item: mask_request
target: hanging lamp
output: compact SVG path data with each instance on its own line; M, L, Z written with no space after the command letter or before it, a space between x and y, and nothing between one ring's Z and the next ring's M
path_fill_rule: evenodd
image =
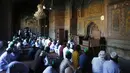
M37 9L39 9L35 12L34 17L39 20L40 19L41 19L46 17L46 15L43 8L43 4L44 0L43 0L40 2L41 3L37 5Z

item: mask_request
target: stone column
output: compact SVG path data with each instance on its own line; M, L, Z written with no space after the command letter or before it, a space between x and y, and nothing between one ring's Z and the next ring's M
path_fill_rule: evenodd
M109 0L104 0L104 5L105 3L104 8L105 12L104 19L104 30L105 28L104 32L106 33L104 35L107 39L108 34L109 36L108 31L108 26L107 28L108 24L108 18L107 20L108 16L108 4Z
M49 37L52 37L50 38L55 39L55 11L53 10L48 13L50 13L49 16Z
M72 7L70 2L67 2L65 6L65 27L64 25L65 30L68 30L68 39L70 39L70 27L72 14Z
M38 26L36 26L37 30L37 33L41 34L41 23L42 19L38 19Z

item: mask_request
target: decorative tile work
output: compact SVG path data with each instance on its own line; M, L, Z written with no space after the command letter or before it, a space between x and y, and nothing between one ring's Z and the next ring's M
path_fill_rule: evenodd
M93 2L88 6L89 7L84 9L84 13L85 17L88 17L86 18L91 17L98 16L102 14L104 10L103 6L104 8L104 4L102 2L98 2L97 1Z
M101 24L103 24L100 19L101 15L104 15L104 1L100 0L96 0L94 1L93 1L89 4L88 4L87 8L86 6L82 8L80 8L77 10L78 16L78 25L77 23L78 26L77 31L78 33L76 34L84 36L87 35L87 27L90 22L94 22L99 28L101 30L105 27Z
M130 39L127 38L130 37L130 1L124 1L126 2L122 2L117 4L109 5L108 8L108 35L109 33L108 38L112 38L121 39L130 40Z

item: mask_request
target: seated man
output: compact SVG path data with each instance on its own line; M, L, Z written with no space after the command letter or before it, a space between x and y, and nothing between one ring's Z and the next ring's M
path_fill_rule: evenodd
M17 59L17 55L15 54L14 49L12 49L14 44L13 44L9 47L11 48L6 49L6 50L0 57L0 71L2 71L6 70L9 63L16 60Z
M73 39L71 39L67 42L70 44L70 48L74 48L73 47L75 44Z
M46 68L43 72L44 73L59 73L57 71L57 67L55 61L52 61L51 65Z
M7 73L29 73L29 69L26 65L21 62L15 61L11 62L8 66L8 68L6 72Z
M93 73L103 73L103 64L105 61L105 51L100 51L98 55L98 57L94 57L92 61L92 69Z
M34 44L30 49L29 47L28 56L30 59L34 59L35 54L37 51L38 50L35 46Z
M66 57L66 53L70 48L70 44L68 42L66 46L63 50L63 56L64 60Z
M65 70L67 67L71 67L73 70L74 72L74 66L73 68L72 64L70 60L72 55L70 51L67 51L66 54L66 58L64 58L60 65L60 73L65 73Z
M65 73L74 73L73 69L71 67L67 67L65 70Z
M79 66L82 72L83 73L89 72L88 71L88 65L89 67L88 60L88 48L85 48L84 51L84 53L80 55L79 60Z
M36 49L37 47L39 49L41 45L40 43L40 39L37 39L35 42Z
M105 61L103 65L103 73L120 73L120 71L118 63L118 56L116 52L112 52L110 55L110 60L109 61Z
M56 45L56 40L54 40L50 46L50 52L55 52L55 51L56 47L55 49Z
M72 61L75 69L77 69L79 65L79 59L81 48L81 46L80 45L76 45L75 50L72 54Z
M27 39L24 39L22 43L24 48L27 46L28 46L28 44Z
M45 67L44 63L45 65L44 59L47 53L44 51L40 49L39 49L36 54L35 57L34 61L33 62L32 68L35 73L42 73L42 72L45 68Z

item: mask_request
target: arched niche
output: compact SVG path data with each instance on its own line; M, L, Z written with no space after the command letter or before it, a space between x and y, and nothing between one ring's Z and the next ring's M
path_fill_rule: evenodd
M87 39L92 38L96 39L100 39L100 31L98 27L94 22L91 22L87 25L86 30L87 32L86 33Z

